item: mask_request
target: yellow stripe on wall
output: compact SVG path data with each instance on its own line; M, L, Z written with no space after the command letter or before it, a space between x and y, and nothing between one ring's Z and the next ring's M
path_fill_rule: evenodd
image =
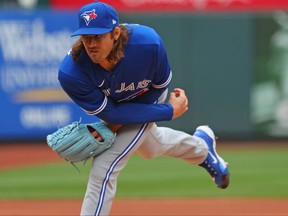
M14 100L17 102L23 103L26 102L72 102L71 100L65 92L61 89L39 89L35 90L31 90L19 92L14 95Z

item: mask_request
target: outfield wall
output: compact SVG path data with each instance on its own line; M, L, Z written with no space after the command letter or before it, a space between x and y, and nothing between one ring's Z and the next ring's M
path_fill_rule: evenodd
M121 22L140 23L154 27L162 36L167 49L174 75L171 87L181 87L185 89L189 98L189 110L183 117L172 122L159 124L190 132L200 124L209 124L221 138L246 139L264 137L288 137L288 73L286 57L288 53L287 13L281 12L265 12L253 13L249 12L225 13L214 12L204 13L150 13L132 12L126 13L120 12ZM73 39L68 36L77 27L75 11L51 10L47 9L26 11L17 9L0 11L0 95L1 101L0 124L0 140L19 139L45 139L46 134L51 132L59 127L82 118L82 122L90 122L97 119L87 115L78 107L73 104L61 89L57 80L57 69L60 62L69 49Z

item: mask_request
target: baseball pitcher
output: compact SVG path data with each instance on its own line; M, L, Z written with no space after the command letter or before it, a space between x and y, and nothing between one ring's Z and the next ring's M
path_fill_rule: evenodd
M146 26L133 24L120 24L118 15L115 9L109 5L101 2L93 2L82 7L78 12L79 28L72 34L78 38L62 62L59 69L59 80L62 87L75 103L89 115L94 115L101 119L100 125L102 129L98 129L99 125L75 123L48 136L47 140L49 145L61 156L69 161L76 162L93 158L92 166L81 212L82 216L93 215L109 215L117 185L117 177L132 155L136 153L145 158L150 159L160 156L167 156L181 159L193 165L198 165L206 169L219 189L228 187L230 175L227 164L217 153L214 132L207 126L199 126L192 135L166 127L157 127L157 121L170 121L183 115L188 110L188 100L183 89L177 88L169 93L168 87L172 77L172 72L163 41L154 29ZM98 145L106 145L99 149Z

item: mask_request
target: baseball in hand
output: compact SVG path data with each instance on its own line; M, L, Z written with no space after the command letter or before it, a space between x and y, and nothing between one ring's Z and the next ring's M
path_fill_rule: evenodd
M179 97L180 95L180 91L177 89L175 89L174 92L176 97Z

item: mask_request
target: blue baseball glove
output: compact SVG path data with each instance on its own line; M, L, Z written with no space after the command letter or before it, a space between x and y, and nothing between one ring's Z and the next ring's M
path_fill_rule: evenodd
M74 122L70 124L59 129L55 132L47 136L47 143L59 156L72 163L72 164L81 161L85 161L92 157L95 157L100 154L111 146L115 139L116 134L113 133L104 123L100 122L93 123L89 124L82 124L79 122ZM102 137L102 141L97 141L93 135L92 136L93 131L97 131Z

